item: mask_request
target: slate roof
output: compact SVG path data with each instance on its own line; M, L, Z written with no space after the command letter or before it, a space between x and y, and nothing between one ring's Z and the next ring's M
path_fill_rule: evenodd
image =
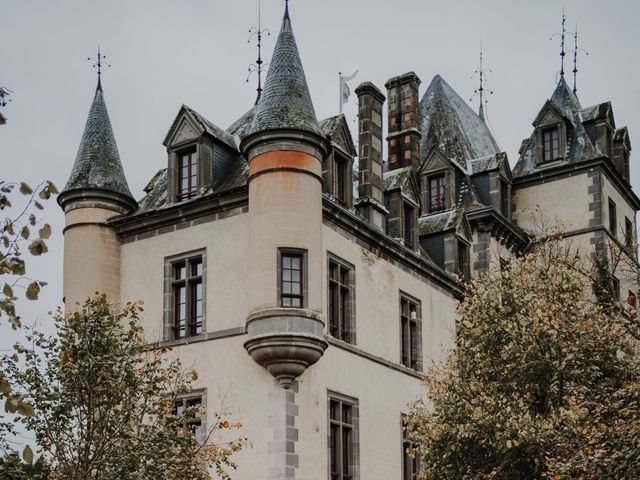
M127 183L107 109L100 80L97 87L71 173L62 193L80 189L96 189L120 194L133 199Z
M440 75L436 75L431 82L420 103L422 122L422 143L421 150L424 157L434 148L438 148L454 161L466 169L468 160L495 154L499 152L499 148L487 126L482 120Z
M183 104L183 108L189 112L200 124L205 131L207 133L222 142L234 150L239 150L232 135L228 132L222 129L191 108Z
M568 122L567 135L566 155L565 162L572 163L591 160L603 156L602 152L591 140L583 124L586 118L591 119L595 115L599 115L603 104L583 109L577 97L562 76L549 101L555 107L562 113ZM541 169L536 160L537 139L534 131L529 139L524 140L520 149L520 157L513 169L513 177L519 177L533 173Z
M320 135L321 133L310 95L304 71L293 32L288 10L285 14L269 67L264 89L258 103L254 121L250 129L249 134L267 130L287 128L306 131Z
M227 128L226 132L234 138L235 142L239 145L240 141L248 134L255 117L255 114L257 109L257 105L254 105L242 116L231 125Z

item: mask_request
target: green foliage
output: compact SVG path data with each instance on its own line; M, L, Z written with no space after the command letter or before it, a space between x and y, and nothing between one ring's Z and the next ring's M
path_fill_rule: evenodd
M26 249L31 255L38 256L46 253L48 249L46 241L51 235L51 227L43 222L32 212L33 208L42 210L43 206L36 198L47 201L58 192L52 182L43 182L35 190L25 183L16 184L0 180L0 212L12 208L18 212L15 216L0 220L0 283L2 290L0 297L0 324L7 322L15 330L21 326L21 318L16 309L19 293L24 289L24 297L31 301L37 300L41 289L46 283L26 277L27 269L23 251ZM24 402L23 398L12 393L11 383L7 380L4 370L0 369L0 400L4 399L4 409L6 413L26 415L33 415L33 407ZM12 424L7 422L0 422L0 450L5 450L6 446L3 442L7 433L13 431ZM16 206L12 205L12 201L16 195L16 185L18 193L26 197L24 205ZM18 355L13 355L7 358L14 363L18 361ZM34 235L35 227L39 227L36 237Z
M36 407L33 415L19 418L27 429L35 435L37 445L45 454L50 463L52 480L138 480L209 479L206 466L213 467L222 478L229 478L224 470L235 466L229 457L244 446L245 439L235 439L225 443L213 443L218 434L239 427L223 419L222 412L209 414L209 421L214 423L203 444L198 442L192 432L185 428L188 419L205 413L200 407L187 408L180 414L174 413L174 400L181 394L191 392L197 373L183 370L179 361L166 358L171 354L166 350L150 350L143 340L143 332L139 325L140 303L131 303L122 308L117 308L108 303L104 295L88 300L80 310L64 315L59 311L54 317L57 335L52 337L31 330L27 331L28 346L15 346L26 364L22 369L13 362L4 362L9 378L26 402Z
M470 284L467 298L459 305L458 343L445 365L428 372L424 381L431 404L417 403L409 419L411 435L420 445L419 454L422 464L421 480L448 478L476 480L492 479L519 480L542 478L567 479L628 479L640 477L640 382L640 369L635 351L618 313L594 301L590 280L581 273L579 257L557 238L547 238L539 242L532 253L514 260L501 271L492 271Z
M0 479L5 480L49 480L49 471L48 466L43 457L38 458L35 462L24 463L16 452L11 452L4 456L4 458L0 458Z

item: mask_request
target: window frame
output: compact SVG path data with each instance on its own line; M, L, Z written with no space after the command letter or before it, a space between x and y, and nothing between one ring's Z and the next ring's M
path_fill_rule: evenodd
M308 304L308 255L307 250L295 248L282 247L278 248L277 259L277 304L279 308L307 308ZM283 288L284 284L283 263L285 257L295 257L300 258L300 265L301 269L300 280L300 294L284 293ZM283 301L285 297L292 298L301 298L301 306L285 306Z
M456 238L456 272L462 279L466 280L470 280L471 275L470 260L470 244L461 238ZM465 261L461 264L460 254L462 249L464 249L464 257Z
M340 154L336 151L334 151L332 167L332 194L335 201L348 208L350 201L350 197L349 188L353 188L352 184L349 180L350 174L349 159Z
M561 137L560 126L555 125L542 128L541 133L541 162L546 163L556 161L561 159L562 157L560 149L560 141ZM547 151L547 134L550 134L549 145L550 149ZM553 135L555 132L556 138L555 137L556 144L554 148L554 140Z
M408 450L411 449L418 449L420 444L408 438L408 434L406 428L406 415L401 413L400 427L401 425L401 443L402 447L401 458L402 480L415 480L420 470L420 458L418 453L414 458L409 457ZM410 471L407 471L408 462L410 466Z
M331 337L345 342L351 344L356 344L356 299L355 266L329 252L327 254L327 331ZM345 301L342 295L343 290L347 290L348 296L346 303L346 309L344 306L342 311L346 310L346 321L339 317L337 327L339 331L337 337L331 330L336 328L332 319L333 312L332 305L332 282L337 286L333 287L339 290L338 295L341 303ZM332 279L332 264L335 264L339 270L339 280ZM342 334L341 324L348 323L348 332L345 338ZM345 270L348 278L348 284L343 284L342 272L343 268Z
M433 173L426 176L426 196L428 213L438 213L447 210L447 172L441 172ZM434 206L433 199L432 181L436 181L442 179L442 184L436 183L437 196L441 197L441 203ZM442 192L439 191L442 187Z
M415 249L416 247L416 207L407 201L402 201L402 235L405 246L411 249Z
M629 249L633 247L634 237L634 232L633 223L629 218L625 216L625 244L624 242L625 247Z
M608 211L609 229L610 233L613 238L617 238L617 206L614 200L611 199L611 197L608 197Z
M422 372L422 306L420 300L404 292L400 291L399 298L399 307L400 349L400 356L399 361L402 366L418 372ZM403 309L404 301L409 305L408 315L405 314ZM415 308L415 318L411 317L412 312L411 308L412 304ZM408 338L405 338L405 333L407 333ZM406 352L407 347L409 351Z
M179 202L192 199L197 196L199 187L201 174L200 154L196 145L176 151L176 201ZM189 172L188 191L183 191L183 159L187 157L189 158L188 172ZM195 165L195 173L192 173L192 169Z
M207 436L207 421L206 423L207 415L206 413L207 403L206 389L198 389L188 393L178 395L172 400L174 405L173 407L175 413L176 403L180 402L184 408L189 408L188 402L196 399L199 400L199 405L203 406L205 410L205 413L188 420L185 424L182 425L182 428L191 428L192 425L200 425L202 438L200 439L196 436L198 443L203 443Z
M186 340L204 335L207 331L206 318L206 307L207 303L206 292L206 287L207 283L206 276L206 249L199 249L164 258L164 337L166 341L174 341ZM185 295L187 302L185 307L187 323L185 329L189 334L180 337L176 336L176 324L177 308L175 292L175 286L183 282L187 285L194 285L201 284L202 294L202 318L200 322L189 322L190 318L190 312L193 311L191 291L188 286ZM189 268L196 259L200 259L202 267L202 271L200 276L189 275ZM175 272L176 265L184 262L187 272L187 276L183 279L175 279ZM190 327L191 323L195 324L200 323L200 333L191 333Z
M359 480L359 404L358 399L335 392L329 390L327 396L327 467L329 480ZM343 470L344 452L343 444L345 427L351 428L350 473L345 474ZM341 453L337 457L339 470L336 472L332 471L333 463L333 438L334 426L338 428L339 433L336 437L337 442L336 449ZM343 406L348 405L351 409L351 423L342 422ZM336 401L340 406L341 419L337 420L332 418L332 404Z

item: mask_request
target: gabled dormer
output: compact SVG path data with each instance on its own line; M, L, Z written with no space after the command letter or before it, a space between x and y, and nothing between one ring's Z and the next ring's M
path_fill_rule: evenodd
M341 114L321 121L320 126L331 147L330 153L323 162L323 192L347 208L351 208L353 204L353 160L357 153L345 116Z
M467 172L460 166L458 162L449 159L443 151L436 147L433 147L425 158L419 169L419 177L421 189L422 215L428 215L437 213L451 209L456 205L460 185Z
M630 182L630 171L629 164L630 160L631 144L627 127L625 126L615 131L613 142L613 161L616 168L622 176L627 182Z
M511 198L513 178L507 155L504 151L492 156L474 159L469 162L469 173L480 200L484 204L493 206L496 210L500 211L505 218L510 218L511 214Z
M383 173L385 206L388 211L387 232L391 236L401 240L408 247L414 250L418 249L418 219L421 206L419 189L412 166L408 166Z
M581 111L583 125L591 141L600 151L604 155L611 159L613 158L613 138L615 130L615 122L612 107L610 102L606 102L586 108Z
M536 148L536 162L539 166L562 161L566 159L567 155L567 151L568 137L570 133L571 124L570 120L564 112L551 101L547 100L535 119L533 123Z
M187 106L183 105L177 115L162 144L167 148L168 158L167 178L168 182L168 203L182 202L199 196L213 185L216 180L224 177L233 168L233 162L237 159L239 154L232 136Z

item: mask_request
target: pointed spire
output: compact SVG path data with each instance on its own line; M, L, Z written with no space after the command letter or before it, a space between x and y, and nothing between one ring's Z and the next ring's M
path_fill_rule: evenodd
M283 19L286 20L290 20L289 13L289 0L285 0L285 11Z
M256 116L250 132L251 134L266 130L283 129L292 129L301 130L321 135L319 126L310 95L304 71L293 32L287 3L280 32L274 50L261 99L257 106Z
M67 194L80 190L88 190L120 196L121 203L131 206L135 206L135 202L130 192L121 162L112 127L109 117L99 76L94 98L90 108L85 127L70 176L60 196L59 201L62 205Z
M564 77L561 77L551 97L551 102L563 111L567 116L573 120L574 118L582 108L578 98L568 85Z

